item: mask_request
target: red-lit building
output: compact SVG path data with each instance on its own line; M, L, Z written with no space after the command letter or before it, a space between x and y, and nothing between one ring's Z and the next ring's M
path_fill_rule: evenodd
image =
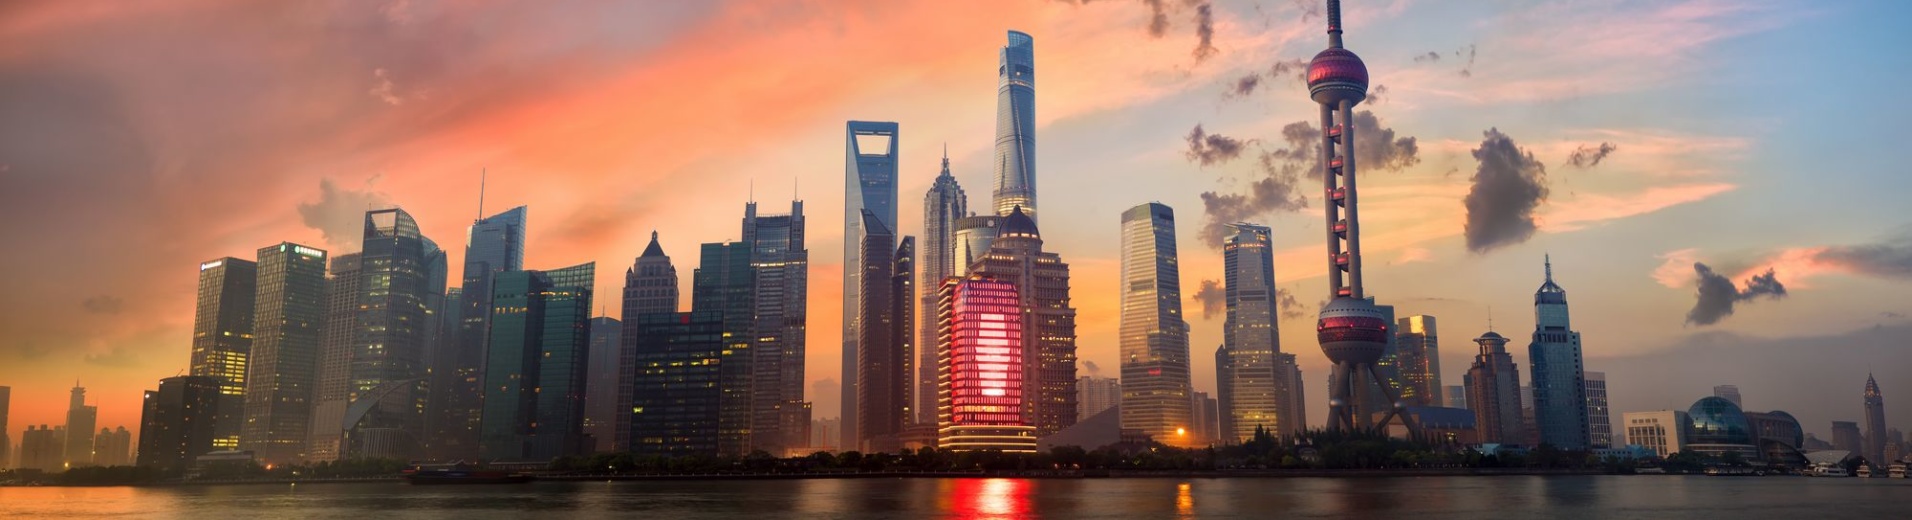
M938 446L959 451L998 449L1004 452L1036 452L1037 438L1033 423L1023 409L1024 371L1020 301L1015 284L983 275L972 275L967 278L950 278L942 284L938 308Z

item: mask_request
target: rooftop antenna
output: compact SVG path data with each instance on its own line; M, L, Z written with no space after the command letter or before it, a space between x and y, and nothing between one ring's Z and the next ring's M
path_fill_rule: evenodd
M475 221L483 220L484 216L483 206L484 200L485 185L487 173L487 169L481 168L481 180L480 191L478 201L478 212Z
M1494 331L1492 310L1491 305L1487 305L1488 317L1488 327L1490 333Z
M754 177L749 180L748 194L747 198L749 203L754 203Z

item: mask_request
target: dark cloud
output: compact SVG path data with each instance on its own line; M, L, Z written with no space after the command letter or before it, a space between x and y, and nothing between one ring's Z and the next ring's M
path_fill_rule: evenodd
M1740 302L1750 301L1763 296L1772 299L1787 297L1787 290L1777 281L1775 272L1770 269L1763 274L1754 276L1748 279L1743 289L1739 288L1727 277L1717 274L1706 264L1695 262L1694 267L1697 277L1697 300L1694 307L1686 314L1686 323L1700 326L1711 325L1733 314L1735 305Z
M340 188L330 178L320 179L320 196L316 202L302 202L297 206L304 226L321 231L328 244L346 251L356 250L363 236L365 211L391 207L390 197L372 187L373 181L368 181L364 190Z
M124 300L118 297L109 295L97 295L86 299L82 303L82 308L88 312L100 314L118 314L123 310L124 304Z
M1412 60L1417 63L1428 62L1437 62L1441 59L1441 55L1437 52L1431 51L1421 55L1416 55Z
M1195 12L1196 30L1199 44L1191 53L1198 63L1207 59L1219 51L1212 44L1214 34L1212 5L1205 1L1196 6Z
M1459 76L1471 78L1476 56L1476 45L1470 45L1455 52L1457 58L1465 56L1466 62L1458 72Z
M1521 148L1509 137L1496 129L1486 130L1484 142L1471 153L1479 162L1479 169L1471 179L1473 187L1463 201L1467 211L1465 237L1469 251L1485 253L1495 248L1524 242L1537 230L1533 212L1547 199L1549 193L1544 165L1534 158L1532 153Z
M1906 318L1906 315L1902 313L1889 311L1885 311L1880 313L1880 317L1886 319L1893 320Z
M1590 145L1584 144L1577 146L1566 161L1566 165L1584 169L1596 166L1610 154L1617 150L1617 146L1609 142L1602 142L1597 145Z
M1225 291L1222 280L1205 279L1200 282L1200 289L1192 295L1200 305L1203 319L1211 319L1225 311Z
M1169 21L1163 0L1143 0L1143 3L1147 5L1151 12L1150 21L1147 27L1148 34L1153 38L1161 38L1165 35L1169 27Z
M1253 94L1261 82L1261 75L1252 73L1242 77L1237 80L1227 94L1227 97L1245 97Z
M1206 192L1201 195L1204 204L1205 222L1201 235L1210 246L1219 248L1229 232L1226 224L1253 220L1272 213L1299 210L1308 207L1306 198L1298 187L1300 180L1306 178L1318 179L1323 166L1319 151L1321 132L1306 121L1298 121L1283 126L1279 140L1283 147L1272 149L1263 148L1258 155L1258 176L1243 193ZM1417 138L1398 135L1395 130L1388 128L1370 111L1356 112L1356 158L1358 171L1397 171L1419 163ZM1190 160L1197 160L1194 136L1190 134Z
M1367 95L1366 102L1371 105L1385 103L1389 91L1386 85L1376 85Z
M1250 142L1217 134L1208 134L1199 123L1186 137L1188 148L1185 152L1186 158L1203 166L1209 166L1227 162L1239 157Z
M1288 289L1277 289L1277 303L1281 320L1291 320L1303 318L1305 315L1296 297Z
M1862 274L1894 278L1912 278L1912 230L1904 230L1898 235L1876 242L1867 244L1829 247L1818 258L1839 264L1853 271Z
M1098 376L1100 371L1099 367L1095 362L1088 360L1082 360L1081 363L1088 376Z
M1277 79L1284 77L1291 77L1297 84L1305 85L1308 65L1307 60L1295 59L1276 62L1271 66L1268 73L1270 78Z

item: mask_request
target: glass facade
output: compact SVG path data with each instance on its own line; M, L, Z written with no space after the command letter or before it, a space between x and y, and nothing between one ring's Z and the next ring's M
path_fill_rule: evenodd
M434 243L422 235L415 220L401 209L368 211L365 222L357 314L349 364L348 403L362 398L377 398L377 405L347 433L346 456L410 458L417 455L424 436L424 414L427 398L421 379L429 373L426 366L433 300L442 302L444 287L443 254ZM351 443L360 430L378 430L361 438L381 442L364 444L364 449L355 450ZM373 392L388 384L403 386L391 392Z
M1726 399L1708 396L1694 403L1687 411L1691 421L1689 440L1691 444L1708 444L1749 445L1753 443L1750 423L1741 409Z
M1611 415L1608 400L1607 383L1603 372L1586 372L1585 391L1589 416L1589 438L1592 448L1614 448Z
M994 160L995 186L993 206L997 215L1007 216L1018 206L1034 220L1037 212L1034 95L1035 80L1032 37L1022 32L1008 31L1008 44L1001 49L999 57L998 101Z
M1437 324L1435 317L1427 315L1415 315L1397 319L1396 335L1397 355L1394 363L1403 385L1402 398L1411 405L1452 406L1443 402Z
M636 397L634 392L636 375L640 369L638 353L639 348L641 317L652 314L676 315L679 305L678 276L669 256L664 253L660 245L658 233L653 232L649 244L626 273L623 297L620 343L618 356L617 409L614 419L612 445L619 450L628 450L633 445L631 413Z
M1192 426L1188 331L1182 312L1174 215L1172 209L1159 203L1148 203L1129 209L1122 214L1121 307L1119 341L1121 368L1121 428L1140 430L1166 445L1193 446L1199 441L1188 433Z
M485 458L496 460L542 460L588 453L584 428L585 392L588 383L590 335L595 263L588 263L551 271L515 271L498 273L493 279L489 345L483 382L484 396L480 422L480 450Z
M858 340L862 334L859 310L862 306L863 239L868 234L863 213L868 212L887 229L897 229L897 179L899 136L897 122L848 121L846 136L847 145L843 247L842 355L841 364L843 379L841 402L842 419L841 446L855 446L862 437L858 432Z
M717 454L719 441L720 380L725 322L722 311L700 311L691 313L650 313L637 317L634 338L634 379L630 413L631 451L643 455L681 456L686 455L713 456Z
M201 263L197 292L190 370L189 375L215 377L219 382L220 415L215 426L214 447L221 450L237 449L242 431L248 358L251 350L254 326L253 317L256 293L257 264L251 261L228 257Z
M1025 391L1023 408L1040 435L1050 435L1076 423L1078 405L1076 386L1077 374L1075 311L1070 301L1069 267L1059 256L1042 250L1043 243L1036 225L1027 215L1017 211L1004 218L989 251L974 266L972 274L982 274L1016 284L1018 294L1022 301Z
M693 280L692 309L696 311L719 311L723 316L723 338L724 348L721 352L719 454L741 456L748 453L751 434L752 377L754 289L749 244L740 242L702 244L699 268L694 270Z
M253 452L256 459L269 465L303 461L316 380L322 327L326 321L325 294L327 252L290 242L261 248L257 253L257 285L254 308L254 328L240 448Z
M759 215L754 202L747 205L743 226L743 242L750 245L750 264L754 278L754 329L749 338L753 342L753 378L751 414L752 448L781 455L789 448L809 446L809 409L805 400L805 370L807 331L807 290L808 258L802 201L792 201L790 214L782 215Z
M589 449L593 452L613 452L622 450L614 445L619 376L622 324L618 319L607 317L595 317L590 320L589 367L585 404L584 431L593 441Z
M462 267L459 304L445 311L456 325L444 331L444 348L434 354L428 419L432 434L426 440L428 452L435 458L450 460L475 458L478 453L482 409L481 388L484 375L489 321L491 317L492 289L495 277L502 273L522 271L528 208L518 206L497 214L477 220L468 229L468 240Z
M349 253L332 257L326 283L325 324L321 331L314 402L306 448L306 459L313 461L333 461L341 458L343 432L340 428L349 398L350 355L356 331L359 292L362 284L360 253Z
M939 447L961 451L988 450L1034 453L1036 446L1036 431L1023 407L1025 400L1025 368L1021 298L1016 284L979 276L962 279L952 279L943 284L938 309Z
M1541 443L1567 450L1584 450L1591 446L1589 417L1580 334L1571 328L1565 291L1553 281L1550 258L1546 263L1546 279L1535 295L1535 312L1536 326L1529 349L1530 360L1532 364L1533 408Z
M1223 349L1219 354L1218 367L1223 443L1232 444L1251 437L1258 426L1279 433L1295 429L1283 423L1283 409L1289 387L1277 364L1280 347L1270 228L1258 225L1238 223L1229 225L1234 233L1224 238L1224 276L1226 311Z
M914 423L923 424L936 424L936 345L937 322L927 314L936 308L941 282L949 276L956 276L959 269L967 270L967 258L959 268L956 253L957 221L968 215L968 202L965 193L951 173L946 151L940 172L925 195L923 224L925 229L920 243L919 311L926 314L918 320L917 345L920 351L916 379L917 385Z

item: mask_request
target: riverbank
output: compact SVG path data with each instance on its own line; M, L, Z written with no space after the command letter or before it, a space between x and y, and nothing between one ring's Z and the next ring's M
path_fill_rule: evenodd
M1490 476L1580 476L1609 474L1600 470L1569 469L1551 470L1520 468L1419 468L1415 469L1287 469L1267 470L1251 469L1229 470L1103 470L951 471L939 472L905 471L779 473L585 474L533 473L537 480L558 482L752 480L998 478L1029 479L1103 479L1162 478L1202 479L1253 478L1369 478ZM314 485L389 482L403 483L402 475L357 477L240 479L205 479L129 484L135 486L150 487L249 485ZM127 484L102 484L98 486L67 486L37 485L41 487L101 487Z

